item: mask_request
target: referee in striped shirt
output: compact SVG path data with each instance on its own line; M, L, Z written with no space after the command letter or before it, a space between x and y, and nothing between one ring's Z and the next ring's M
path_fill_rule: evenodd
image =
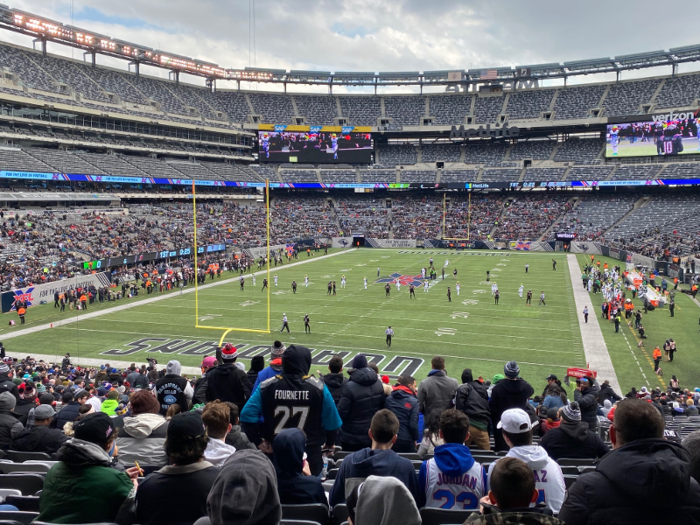
M386 343L388 347L391 347L392 339L393 334L394 336L394 332L390 325L385 333L386 333Z

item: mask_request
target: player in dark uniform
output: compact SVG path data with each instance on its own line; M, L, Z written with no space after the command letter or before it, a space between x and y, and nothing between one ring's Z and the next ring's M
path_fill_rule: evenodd
M451 289L448 285L447 290L448 303L449 302L451 302Z
M556 265L557 263L555 259L552 259L553 269L555 272L556 270Z
M296 293L297 289L297 285L296 281L293 280L292 283L292 289L294 294Z
M530 305L531 306L532 295L532 291L530 290L528 290L526 297L526 305Z
M457 275L458 272L456 268L453 271L453 278L456 279Z
M327 287L327 295L331 295L332 291L332 281L329 281Z
M272 441L283 429L298 428L306 434L306 452L311 474L317 476L323 469L322 449L324 436L326 440L326 448L333 449L338 430L342 424L333 397L321 380L308 375L311 365L311 351L303 346L291 345L286 350L282 360L282 372L260 384L242 410L240 418L247 435L251 436L256 445L262 444L262 449L270 450ZM265 423L260 423L262 417Z
M413 284L410 284L409 287L409 299L417 297L415 295L415 288Z
M490 280L490 271L487 270L486 273L486 281L489 282Z
M310 325L310 321L309 316L307 313L304 317L304 321L305 333L311 333Z
M500 293L497 289L494 294L494 296L495 304L498 305L499 303Z
M261 291L262 291L266 288L268 288L268 282L266 278L264 278L263 281L263 285Z
M336 294L336 282L334 281L332 281L332 295L335 296Z
M390 297L390 293L391 287L389 283L388 282L385 286L385 297Z
M244 291L244 284L245 280L241 275L240 280L240 290L243 291Z

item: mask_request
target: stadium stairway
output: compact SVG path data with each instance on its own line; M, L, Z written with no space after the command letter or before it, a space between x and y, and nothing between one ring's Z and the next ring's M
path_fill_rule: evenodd
M553 228L569 214L573 212L580 204L582 200L580 197L573 197L567 201L566 205L570 204L571 208L567 209L565 204L565 206L562 212L550 225L542 234L537 240L542 241L547 239L549 234Z
M652 197L643 197L636 201L633 207L626 214L621 217L603 233L603 237L613 230L616 226L626 219L627 217L638 209L647 206L653 199Z
M511 202L514 198L510 198L505 201L502 208L500 213L497 219L489 233L489 237L492 238L496 231L499 225L503 220L507 212L508 208L507 204Z

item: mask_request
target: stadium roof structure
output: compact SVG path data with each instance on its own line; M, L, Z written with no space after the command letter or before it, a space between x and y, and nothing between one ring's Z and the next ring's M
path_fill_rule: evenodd
M203 77L210 83L217 80L244 81L271 83L328 86L361 86L442 85L449 86L519 81L536 81L550 79L566 79L571 76L607 73L615 73L618 77L622 71L662 66L672 66L674 75L680 63L700 61L700 44L656 51L611 57L555 63L458 70L395 72L351 72L307 71L259 68L229 69L210 62L151 48L147 46L128 42L92 31L64 24L54 20L0 4L0 28L35 37L35 42L40 42L45 54L47 42L53 42L81 49L91 56L93 65L97 54L129 60L135 67L137 75L140 64L167 69L175 74L177 80L182 73Z

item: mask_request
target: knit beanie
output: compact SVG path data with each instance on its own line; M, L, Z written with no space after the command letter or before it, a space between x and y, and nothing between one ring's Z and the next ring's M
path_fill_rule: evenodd
M508 361L504 367L504 373L507 378L511 379L515 379L518 377L520 370L517 362L513 361Z
M137 415L147 413L152 414L156 414L160 412L160 405L157 399L148 391L144 390L141 390L131 395L130 401L132 409L132 415L136 416Z
M221 357L222 361L227 362L233 362L238 358L237 349L234 345L228 343L223 346L221 350Z
M271 356L272 360L281 358L284 354L286 347L283 343L279 341L275 341L273 344L271 351Z
M166 368L166 374L169 375L180 375L181 373L181 365L179 361L175 360L172 360L167 363Z
M362 354L357 354L353 359L350 366L351 369L357 369L366 368L368 365L367 358Z
M562 413L562 417L565 421L572 422L581 422L581 413L580 408L578 403L574 401L567 405L563 407Z

